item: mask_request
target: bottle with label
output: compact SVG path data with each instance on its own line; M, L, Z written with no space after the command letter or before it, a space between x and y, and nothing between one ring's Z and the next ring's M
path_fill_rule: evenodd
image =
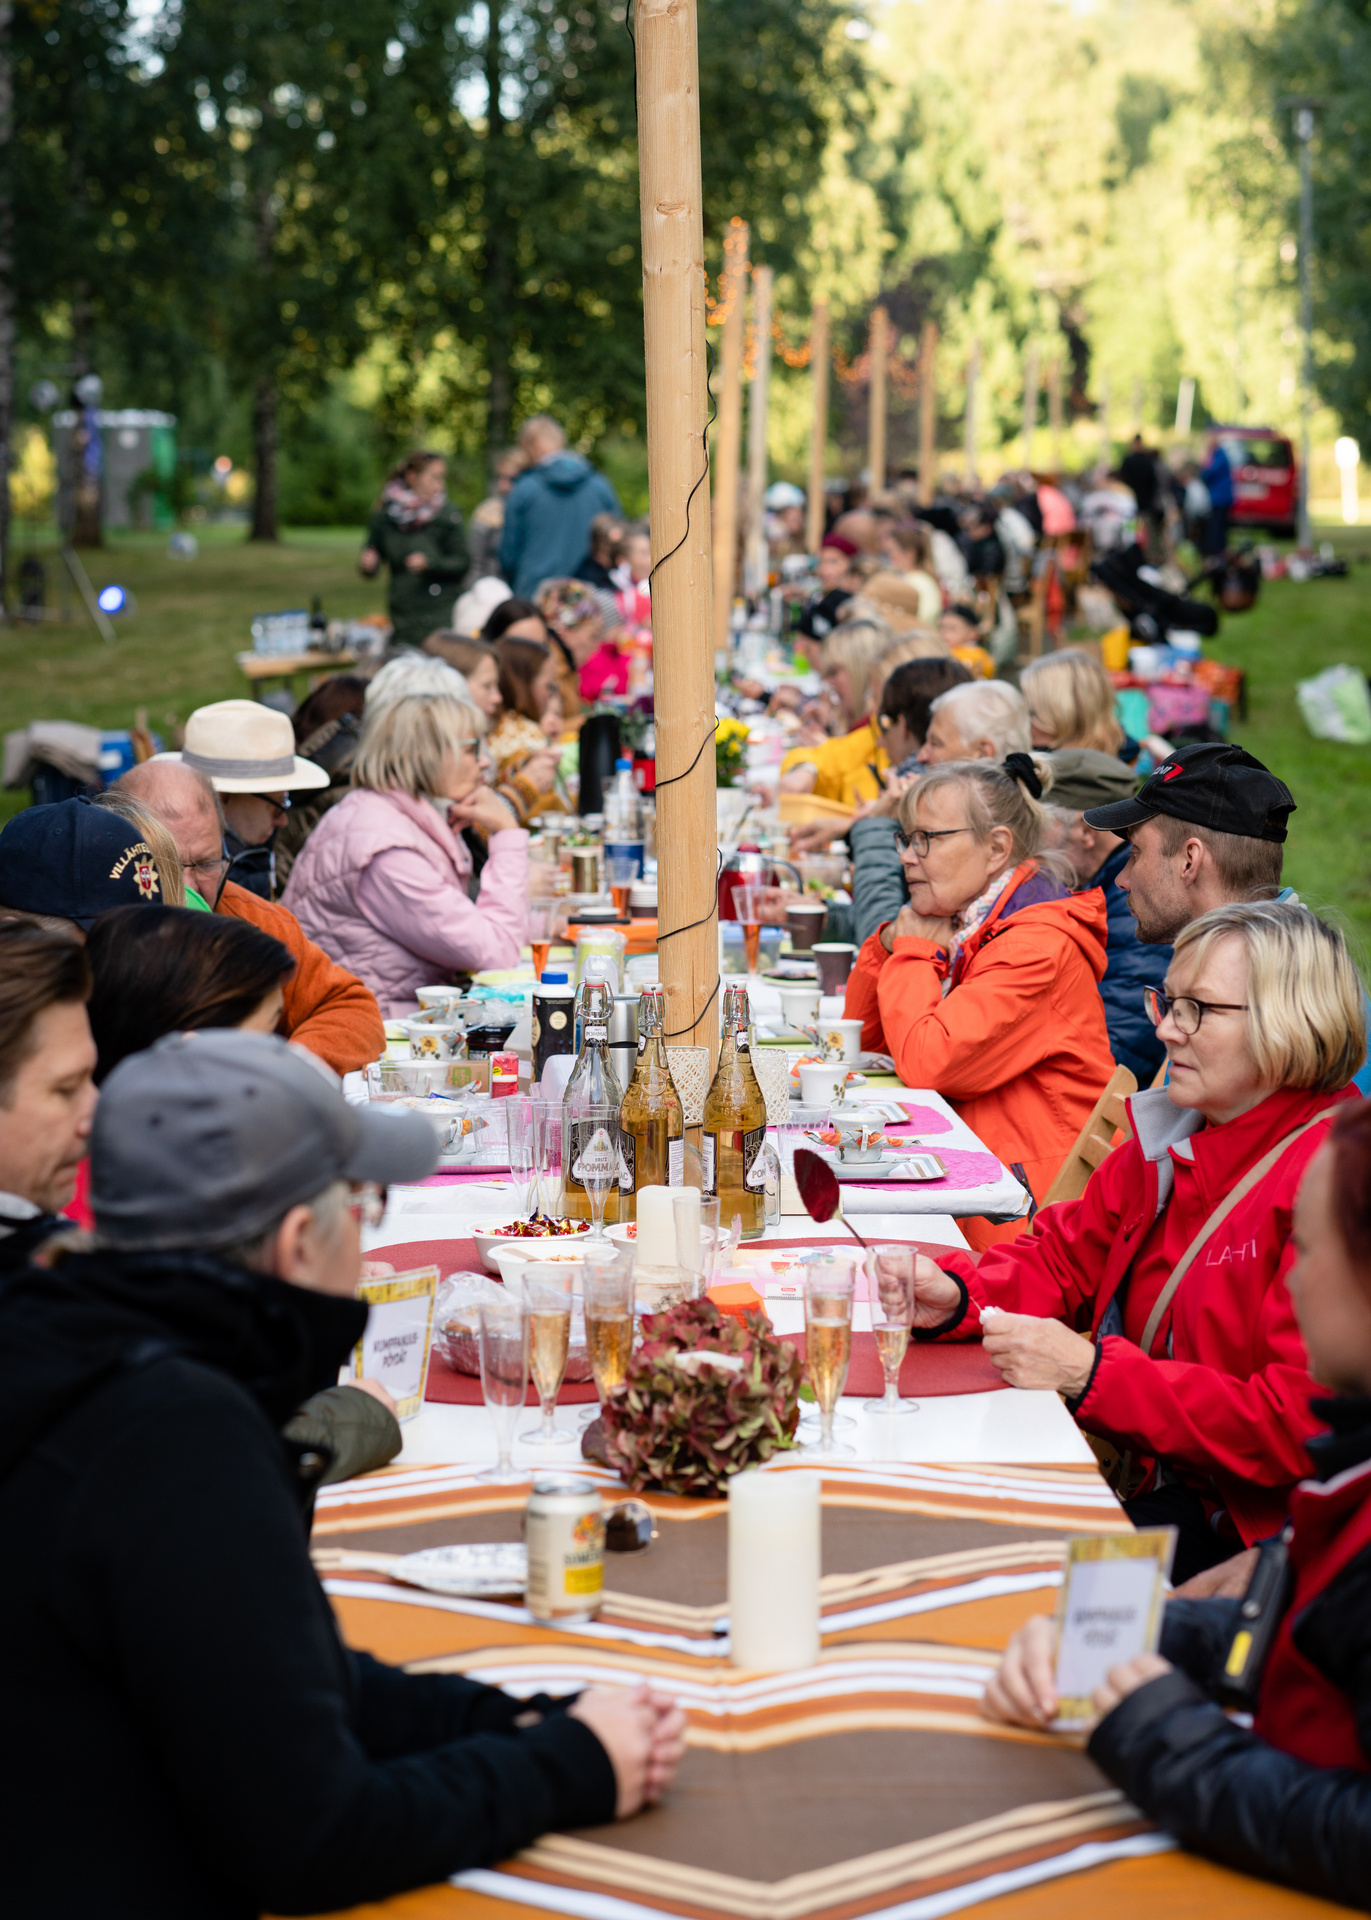
M615 857L629 859L636 863L635 877L641 876L645 849L641 798L635 781L631 758L619 757L613 781L606 791L603 843L606 864Z
M563 1217L591 1221L594 1217L590 1195L573 1171L596 1129L596 1123L580 1118L590 1107L622 1107L622 1088L610 1060L608 1047L610 1022L613 1008L613 987L609 982L590 979L581 984L578 1001L581 1040L578 1058L567 1085L564 1101L565 1124ZM618 1189L611 1189L605 1204L603 1219L609 1225L618 1220Z
M620 1221L636 1219L636 1193L644 1186L679 1186L684 1184L684 1110L671 1074L664 1037L664 995L661 986L647 986L641 993L637 1017L637 1054L632 1076L621 1105L621 1163Z
M552 1057L573 1052L574 992L565 973L545 971L532 995L531 1043L532 1049L532 1080L541 1082L546 1065Z
M764 1146L767 1120L765 1100L750 1059L750 1012L746 988L732 985L725 990L721 1049L718 1068L704 1103L701 1144L703 1193L720 1201L720 1228L729 1227L735 1214L741 1215L743 1239L757 1239L764 1233L766 1217Z

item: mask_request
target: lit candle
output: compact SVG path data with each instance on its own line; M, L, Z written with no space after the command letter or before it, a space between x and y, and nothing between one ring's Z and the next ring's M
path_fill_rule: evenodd
M676 1231L672 1189L666 1186L648 1186L639 1189L637 1196L637 1222L636 1259L638 1267L675 1269L677 1262Z
M732 1664L749 1669L783 1670L812 1666L819 1657L820 1475L806 1470L750 1471L734 1475L728 1483L729 1515L728 1594Z

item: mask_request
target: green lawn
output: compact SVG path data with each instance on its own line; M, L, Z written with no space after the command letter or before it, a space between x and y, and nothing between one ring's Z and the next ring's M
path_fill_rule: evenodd
M106 646L86 620L0 629L0 730L41 718L67 718L109 727L129 726L137 706L147 706L152 727L166 733L198 704L248 692L234 655L250 645L249 622L255 612L309 604L316 594L329 615L352 616L382 608L385 590L354 571L361 529L292 530L278 547L248 545L238 527L197 528L201 552L189 562L169 558L164 535L118 535L86 561L95 587L115 581L134 592L138 612L117 622L117 642ZM1340 660L1371 671L1371 529L1323 529L1343 554L1360 556L1346 580L1267 584L1254 613L1229 617L1209 652L1248 671L1251 716L1234 734L1290 784L1298 802L1287 849L1286 876L1311 906L1337 912L1364 947L1371 947L1371 748L1318 743L1307 734L1294 701L1294 682ZM25 794L0 794L0 818L26 803ZM56 555L40 547L49 564L49 601L56 604Z

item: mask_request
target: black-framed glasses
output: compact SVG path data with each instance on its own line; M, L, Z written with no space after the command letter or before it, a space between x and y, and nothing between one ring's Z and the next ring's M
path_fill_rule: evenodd
M1198 1032L1205 1014L1232 1011L1248 1011L1247 1003L1213 1003L1200 1000L1192 996L1170 996L1160 989L1148 986L1143 988L1144 1006L1151 1022L1156 1028L1168 1015L1180 1031L1189 1038Z
M975 831L969 827L931 831L915 829L907 833L898 826L895 831L896 846L901 850L912 850L918 858L926 857L934 839Z

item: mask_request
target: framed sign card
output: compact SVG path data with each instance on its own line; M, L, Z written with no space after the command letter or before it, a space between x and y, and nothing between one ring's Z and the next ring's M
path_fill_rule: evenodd
M1176 1540L1174 1527L1121 1536L1084 1536L1068 1541L1057 1619L1056 1682L1060 1708L1054 1725L1064 1730L1087 1726L1095 1719L1090 1697L1115 1665L1156 1649L1159 1640L1163 1600Z
M360 1284L356 1295L370 1307L366 1328L353 1353L353 1378L372 1378L384 1385L397 1403L397 1417L403 1422L415 1416L422 1406L430 1344L432 1315L439 1270L434 1266Z

